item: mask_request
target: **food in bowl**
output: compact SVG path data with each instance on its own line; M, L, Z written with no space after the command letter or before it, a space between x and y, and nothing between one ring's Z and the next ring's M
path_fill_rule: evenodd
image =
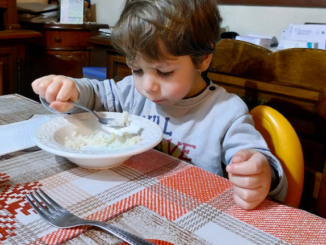
M121 129L117 130L109 127L107 128L108 133L104 133L100 131L95 131L94 134L88 135L83 135L77 131L73 131L72 136L70 137L65 137L65 146L75 149L82 149L82 147L90 146L98 148L107 147L107 149L111 149L127 147L134 145L141 141L141 136L139 135L140 131L139 127L135 129L135 126L130 124L132 123L129 120L129 112L124 111L121 118L117 119L119 121L119 125L127 125Z
M91 135L83 135L77 131L73 131L72 137L66 137L65 140L65 146L68 147L75 149L81 149L82 147L89 146L100 148L103 147L108 147L108 149L127 147L134 145L141 141L141 136L139 135L126 134L120 135L113 133L106 134L102 132L98 132L98 131Z

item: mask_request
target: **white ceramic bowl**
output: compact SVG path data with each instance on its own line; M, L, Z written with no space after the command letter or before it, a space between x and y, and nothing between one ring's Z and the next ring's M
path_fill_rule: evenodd
M100 124L92 114L87 112L71 115L65 115L56 117L40 126L36 131L34 137L36 145L46 151L65 158L81 167L97 169L103 169L112 167L122 163L132 156L146 151L154 147L161 142L163 136L161 128L155 123L140 116L130 115L129 119L133 125L139 126L142 128L141 133L141 141L134 145L128 147L115 149L88 147L80 149L73 149L64 146L65 138L68 137L72 137L74 131L76 131L83 135L90 135L97 131L107 132L107 126ZM121 118L123 114L121 113L107 112L100 112L100 114L110 117L117 118Z

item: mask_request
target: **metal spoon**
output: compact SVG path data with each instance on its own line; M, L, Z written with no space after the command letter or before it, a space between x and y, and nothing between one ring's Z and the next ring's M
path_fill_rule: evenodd
M80 108L81 108L91 113L97 118L98 122L107 126L114 127L122 127L125 125L119 125L118 121L114 118L102 117L97 114L93 111L89 109L88 108L83 106L76 102L70 100L67 102L69 102Z

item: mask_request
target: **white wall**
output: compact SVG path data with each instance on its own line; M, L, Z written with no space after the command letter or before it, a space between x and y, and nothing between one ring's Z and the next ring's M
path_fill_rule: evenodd
M306 8L284 7L272 7L250 6L235 6L221 5L220 9L223 19L222 27L228 27L230 31L235 31L242 35L246 35L252 33L266 35L273 35L279 38L283 29L287 28L290 23L301 24L308 22L326 23L326 8L323 9L319 8ZM96 17L96 22L105 24L114 25L118 19L123 7L125 0L91 0L94 10L92 11ZM17 0L18 2L31 1L47 1L45 0Z
M96 22L104 24L108 24L111 26L115 24L119 17L122 10L122 8L125 2L125 0L91 0L92 8L96 7L95 8L96 16Z
M283 29L286 29L290 23L299 24L304 24L305 22L320 23L326 23L326 8L306 8L284 7L273 7L251 6L225 6L220 6L221 13L224 20L222 26L225 27L229 27L230 30L238 32L241 35L246 35L252 33L266 35L273 35L279 38Z

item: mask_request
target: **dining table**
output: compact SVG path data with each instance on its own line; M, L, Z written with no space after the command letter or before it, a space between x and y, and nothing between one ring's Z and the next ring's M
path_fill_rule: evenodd
M25 195L40 188L58 203L70 212L84 219L102 221L128 231L151 241L155 244L194 245L209 244L245 245L250 244L326 244L326 220L318 216L267 198L254 210L244 210L237 206L233 198L233 185L228 179L208 172L182 160L178 159L154 149L133 156L122 164L106 169L88 169L79 167L65 158L52 154L37 147L33 140L33 134L36 128L47 120L51 120L52 113L43 107L40 103L17 94L0 95L0 244L65 244L69 245L82 244L123 244L121 240L98 228L86 226L65 229L55 227L41 218L25 199Z

